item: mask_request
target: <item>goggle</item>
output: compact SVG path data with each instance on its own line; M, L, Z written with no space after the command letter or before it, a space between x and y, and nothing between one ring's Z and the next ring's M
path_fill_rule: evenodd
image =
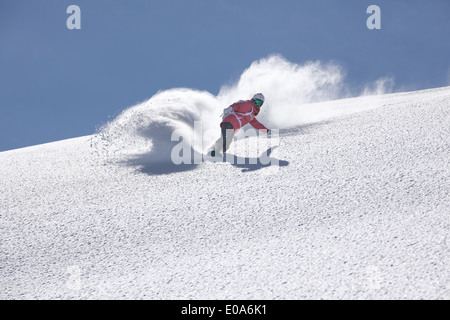
M254 103L259 106L261 107L263 105L263 101L259 100L254 100Z

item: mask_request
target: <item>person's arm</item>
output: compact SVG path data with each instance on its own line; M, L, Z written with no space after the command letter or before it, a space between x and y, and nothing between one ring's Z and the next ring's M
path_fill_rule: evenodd
M262 131L260 132L268 133L269 131L269 129L267 128L255 118L253 120L248 123L253 126L256 129Z

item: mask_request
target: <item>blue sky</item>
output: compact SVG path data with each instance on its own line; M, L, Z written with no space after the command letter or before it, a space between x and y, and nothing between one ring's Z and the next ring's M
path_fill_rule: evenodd
M253 61L277 52L290 61L300 63L310 60L335 61L346 70L346 83L355 88L384 76L394 76L396 92L445 86L450 84L450 0L418 0L341 0L270 1L262 0L123 0L1 0L0 5L0 151L91 134L99 127L126 108L149 98L160 90L183 87L206 90L216 95L221 86L236 80ZM374 4L381 8L381 30L370 30L366 27L367 7ZM81 10L81 30L69 30L66 26L67 15L66 10L69 5L78 5Z

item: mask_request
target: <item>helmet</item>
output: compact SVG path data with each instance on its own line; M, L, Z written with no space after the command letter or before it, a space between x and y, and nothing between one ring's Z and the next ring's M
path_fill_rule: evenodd
M265 98L263 94L262 93L258 93L254 95L252 99L253 100L260 100L263 104L265 99Z

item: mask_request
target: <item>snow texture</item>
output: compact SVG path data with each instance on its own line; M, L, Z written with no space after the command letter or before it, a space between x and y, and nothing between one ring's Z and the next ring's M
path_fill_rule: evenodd
M0 299L450 299L450 87L420 91L342 99L341 94L301 101L291 119L275 118L272 124L280 129L279 144L270 155L279 160L279 166L209 163L174 166L166 156L156 159L176 128L192 134L192 121L213 119L206 129L216 130L221 109L236 95L243 95L239 86L222 91L218 97L191 90L171 90L160 93L148 101L126 110L97 134L0 153ZM245 160L257 157L254 145L266 140L253 137L233 142L238 157L240 144L249 143ZM266 94L269 107L264 111L271 115L277 100ZM285 110L293 108L294 100L278 104Z

